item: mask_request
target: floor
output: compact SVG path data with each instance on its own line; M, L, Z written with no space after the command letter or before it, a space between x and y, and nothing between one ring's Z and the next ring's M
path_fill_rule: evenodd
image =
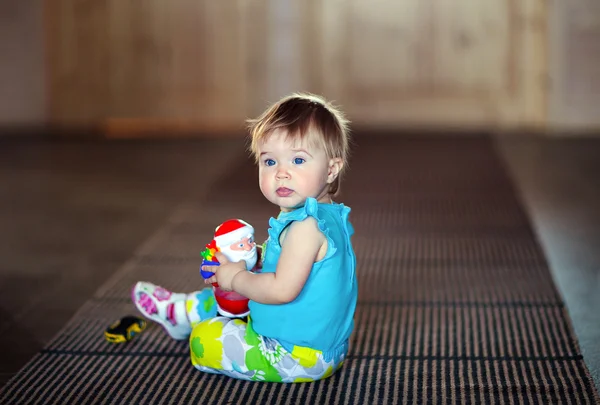
M4 348L0 370L0 386L41 349L87 299L163 222L168 214L183 200L208 198L203 185L214 180L238 159L245 158L240 140L158 141L69 141L9 140L0 138L0 254L3 260L0 270L0 344ZM497 146L521 194L568 309L585 358L598 386L600 378L600 314L592 308L600 308L600 193L600 140L567 140L528 138L510 138L497 141Z
M497 145L517 186L550 266L556 284L563 297L581 347L582 353L598 389L600 390L600 296L600 139L512 139L500 140Z
M232 158L240 156L240 143L229 140L217 142L108 142L88 141L55 143L36 140L17 141L0 138L0 258L0 345L3 349L0 364L0 387L53 337L75 312L133 253L164 221L183 199L201 199L205 193L203 185L230 164Z

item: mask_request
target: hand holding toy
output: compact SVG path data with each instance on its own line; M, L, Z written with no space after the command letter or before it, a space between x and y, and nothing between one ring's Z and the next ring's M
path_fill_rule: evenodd
M254 241L254 228L248 223L240 219L231 219L222 223L215 229L214 238L205 248L201 253L203 259L200 268L200 274L206 280L214 276L213 272L201 269L204 266L218 266L221 264L215 256L215 252L221 252L229 261L238 262L242 260L246 263L246 270L251 271L255 266L257 262L257 252L256 245ZM249 311L248 305L249 299L233 291L223 291L216 282L212 283L214 295L217 302L218 311L221 315L233 318L242 318L248 315Z

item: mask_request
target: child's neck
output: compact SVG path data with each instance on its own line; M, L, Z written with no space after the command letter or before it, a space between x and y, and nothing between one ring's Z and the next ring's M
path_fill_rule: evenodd
M329 204L333 203L333 201L330 194L328 193L316 200L320 203Z
M333 201L330 194L328 193L318 198L317 201L318 203L327 204L331 204L334 202ZM291 208L288 208L280 207L280 212L283 213L291 212L304 206L304 204Z

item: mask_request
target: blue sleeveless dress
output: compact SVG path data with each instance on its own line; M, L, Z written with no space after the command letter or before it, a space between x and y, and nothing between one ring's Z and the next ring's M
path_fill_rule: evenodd
M276 218L271 218L269 222L268 238L264 255L262 272L275 272L281 251L280 236L283 230L294 221L301 221L310 216L316 219L319 228L326 238L328 247L324 258L314 264L303 290L295 300L287 304L269 305L250 301L249 305L253 328L258 334L277 340L287 351L292 352L295 346L314 349L322 352L325 359L334 359L346 355L348 348L348 342L354 326L354 316L358 295L356 275L356 258L351 242L354 229L349 220L350 208L342 204L334 203L319 203L313 198L309 198L303 207L290 212L283 212Z

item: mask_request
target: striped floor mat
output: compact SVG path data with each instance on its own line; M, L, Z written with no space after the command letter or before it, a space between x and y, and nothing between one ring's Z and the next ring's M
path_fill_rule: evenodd
M177 291L188 291L201 285L197 270L203 245L208 242L215 225L228 217L241 217L256 225L258 239L265 238L268 217L277 214L256 189L255 169L244 159L212 186L205 201L183 204L163 227L96 293L45 349L29 362L0 392L1 404L180 404L299 404L449 404L591 404L600 402L574 336L568 315L553 283L548 266L514 190L488 139L466 139L457 140L411 139L358 140L343 189L342 201L352 208L358 266L360 297L350 354L343 368L330 379L316 383L287 385L243 382L196 371L189 362L187 342L173 342L154 324L128 345L113 345L103 340L103 329L116 318L136 312L129 298L129 290L136 280L151 281Z

